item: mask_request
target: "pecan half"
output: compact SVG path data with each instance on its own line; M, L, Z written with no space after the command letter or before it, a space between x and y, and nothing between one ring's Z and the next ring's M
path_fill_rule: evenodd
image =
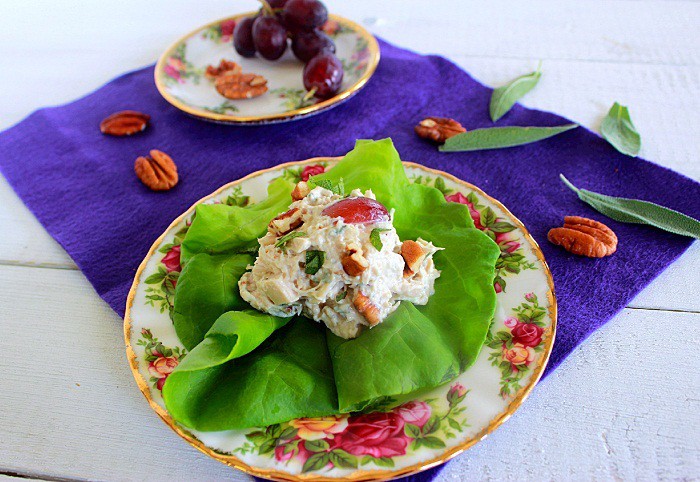
M420 244L411 240L407 240L402 243L401 250L401 254L405 262L404 277L410 276L417 272L426 257L426 254Z
M300 181L295 187L291 194L292 199L295 201L301 200L309 194L310 189L306 181Z
M358 291L353 300L353 304L358 311L368 322L372 326L376 325L381 321L379 309L375 305L371 303L370 299L362 293Z
M298 208L293 208L279 215L270 221L268 228L269 231L277 236L281 236L289 233L303 224L302 213Z
M367 259L363 255L362 248L356 243L352 243L347 246L347 251L341 258L341 263L345 272L350 276L360 276L369 266Z
M216 77L215 86L218 92L225 97L231 99L244 99L256 97L261 95L268 91L267 81L264 77L254 74L248 73L242 74L238 74L231 72L227 72Z
M565 226L551 229L548 234L548 240L554 244L561 246L566 250L577 255L596 258L601 258L613 254L616 250L618 239L614 232L608 227L602 223L586 218L575 216L565 216Z
M216 78L224 73L230 72L234 74L242 74L242 67L235 62L224 59L222 59L217 67L210 65L206 68L205 75L209 80L215 80Z
M169 190L177 184L179 179L177 169L177 167L171 157L159 150L150 150L150 156L137 158L135 162L134 169L136 174L143 184L155 191L162 191Z
M103 120L100 124L100 131L104 134L115 136L128 136L145 130L150 120L150 116L146 114L136 111L127 110L114 113Z
M467 131L459 122L449 118L433 117L428 117L415 126L414 130L419 137L430 140L436 143L444 143L446 139Z

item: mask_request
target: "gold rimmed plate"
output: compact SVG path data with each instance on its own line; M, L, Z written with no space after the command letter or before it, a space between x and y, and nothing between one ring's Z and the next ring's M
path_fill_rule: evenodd
M340 92L332 98L324 100L309 98L303 84L303 63L296 59L289 48L279 60L269 61L259 57L247 58L240 56L232 46L232 33L237 21L256 12L249 12L218 20L197 29L177 41L163 53L155 67L155 83L160 93L170 104L192 116L212 122L237 125L255 125L289 121L323 112L349 99L363 87L373 74L379 61L380 54L377 40L361 26L340 16L331 15L323 30L333 39L336 46L336 54L343 64L344 77ZM204 75L208 65L218 65L223 58L240 64L244 72L261 75L267 79L268 91L259 97L240 100L231 100L224 97L215 89L213 82Z
M474 365L450 383L375 409L375 412L356 415L294 420L268 427L220 432L194 432L174 421L166 409L160 391L168 376L187 352L175 333L171 317L174 289L179 273L179 245L189 226L196 205L202 203L223 203L240 206L266 199L268 183L280 176L295 181L317 174L333 166L338 158L317 158L281 165L254 173L224 186L199 201L174 221L156 241L137 271L127 302L124 328L127 357L138 386L156 413L178 434L202 452L230 466L256 476L277 480L296 481L344 480L349 481L387 480L419 472L448 461L483 439L512 415L521 405L543 373L553 346L556 329L557 308L552 277L539 247L522 223L501 204L478 188L449 174L412 163L403 163L411 182L432 185L442 191L448 201L467 204L476 226L494 239L502 250L496 266L497 307L487 339Z

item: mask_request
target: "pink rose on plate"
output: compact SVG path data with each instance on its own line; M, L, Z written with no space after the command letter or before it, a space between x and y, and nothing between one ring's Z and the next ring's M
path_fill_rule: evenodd
M522 245L518 241L511 239L511 233L496 233L496 237L495 241L500 245L502 244L506 252L511 253L518 249Z
M501 293L503 290L502 286L501 286L498 281L494 282L494 288L496 293Z
M454 383L456 384L452 385L448 393L448 398L450 393L454 394L458 397L463 397L467 394L467 390L463 385L459 383Z
M513 317L509 317L504 320L505 327L512 328L516 326L519 322L519 321L517 318Z
M232 38L233 32L236 25L236 20L230 19L225 21L220 24L221 38L221 42L229 42Z
M168 57L166 65L164 70L167 75L181 83L185 81L181 77L181 73L184 69L184 65L180 59L175 57Z
M165 266L167 271L170 272L176 271L179 272L181 271L180 258L181 246L177 245L172 247L164 257L161 261Z
M294 450L290 450L285 454L285 445L279 445L275 447L274 453L276 460L283 462L290 460L294 454ZM301 460L302 465L312 454L312 452L308 451L305 447L303 439L298 443L298 451L297 458Z
M525 295L525 299L529 302L532 302L537 300L537 298L535 294L531 292Z
M459 383L454 383L450 388L448 392L446 397L451 408L452 407L460 403L465 397L468 391L463 385Z
M449 202L454 202L466 205L468 206L471 216L474 222L475 227L480 230L483 230L484 228L481 224L480 212L476 209L472 203L460 192L455 192L457 193L444 197Z
M168 376L178 366L178 359L174 357L159 356L157 359L149 363L148 369L150 374L154 377L158 379L157 384L157 388L161 390Z
M304 167L301 174L301 181L307 181L310 177L321 174L325 172L325 166L318 164L314 165L309 165Z
M511 330L513 337L513 342L528 347L534 347L540 344L542 340L543 328L533 323L522 323L518 322Z
M337 434L331 442L331 448L340 448L354 455L369 455L377 458L404 455L410 438L404 434L404 420L396 411L384 413L378 412L351 417L347 428L344 432Z
M171 66L170 65L166 65L164 69L164 72L170 77L174 79L179 82L181 82L180 72L176 70Z
M459 192L455 192L457 193L451 195L445 196L445 199L449 202L454 202L462 204L469 204L469 202L467 198L461 193Z
M527 365L535 359L535 351L530 347L525 346L516 343L512 348L503 347L503 358L513 365Z
M402 417L405 422L421 427L427 422L431 415L431 410L430 406L423 402L417 401L412 401L395 408L394 411L398 413Z

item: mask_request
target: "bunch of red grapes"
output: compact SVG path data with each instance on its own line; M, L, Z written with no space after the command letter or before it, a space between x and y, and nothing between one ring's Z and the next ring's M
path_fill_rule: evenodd
M304 63L303 80L305 88L319 99L327 99L338 93L343 79L343 69L342 64L335 54L335 45L332 39L320 30L328 18L328 12L323 3L317 0L267 0L261 10L254 17L246 17L236 24L233 36L234 47L239 54L245 57L254 57L256 53L268 60L278 60L288 48L288 38L291 38L291 48L295 56Z

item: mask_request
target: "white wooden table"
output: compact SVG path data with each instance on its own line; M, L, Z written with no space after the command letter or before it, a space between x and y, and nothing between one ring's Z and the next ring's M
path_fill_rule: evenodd
M120 319L96 294L65 252L53 241L0 176L0 480L22 477L55 480L91 479L112 480L250 480L247 476L208 459L176 436L153 414L136 387L125 360ZM529 106L555 111L594 129L614 100L629 106L643 140L642 156L700 180L700 2L688 1L497 1L481 2L424 0L393 2L326 0L331 11L356 20L384 38L417 51L445 55L487 84L497 85L533 68L542 58L544 74L539 86L524 101ZM583 345L538 388L510 422L448 466L439 480L700 479L700 274L700 242ZM188 1L7 1L0 2L0 129L10 126L38 107L66 102L87 93L120 73L149 64L176 38L198 25L227 14L257 7L252 0Z

